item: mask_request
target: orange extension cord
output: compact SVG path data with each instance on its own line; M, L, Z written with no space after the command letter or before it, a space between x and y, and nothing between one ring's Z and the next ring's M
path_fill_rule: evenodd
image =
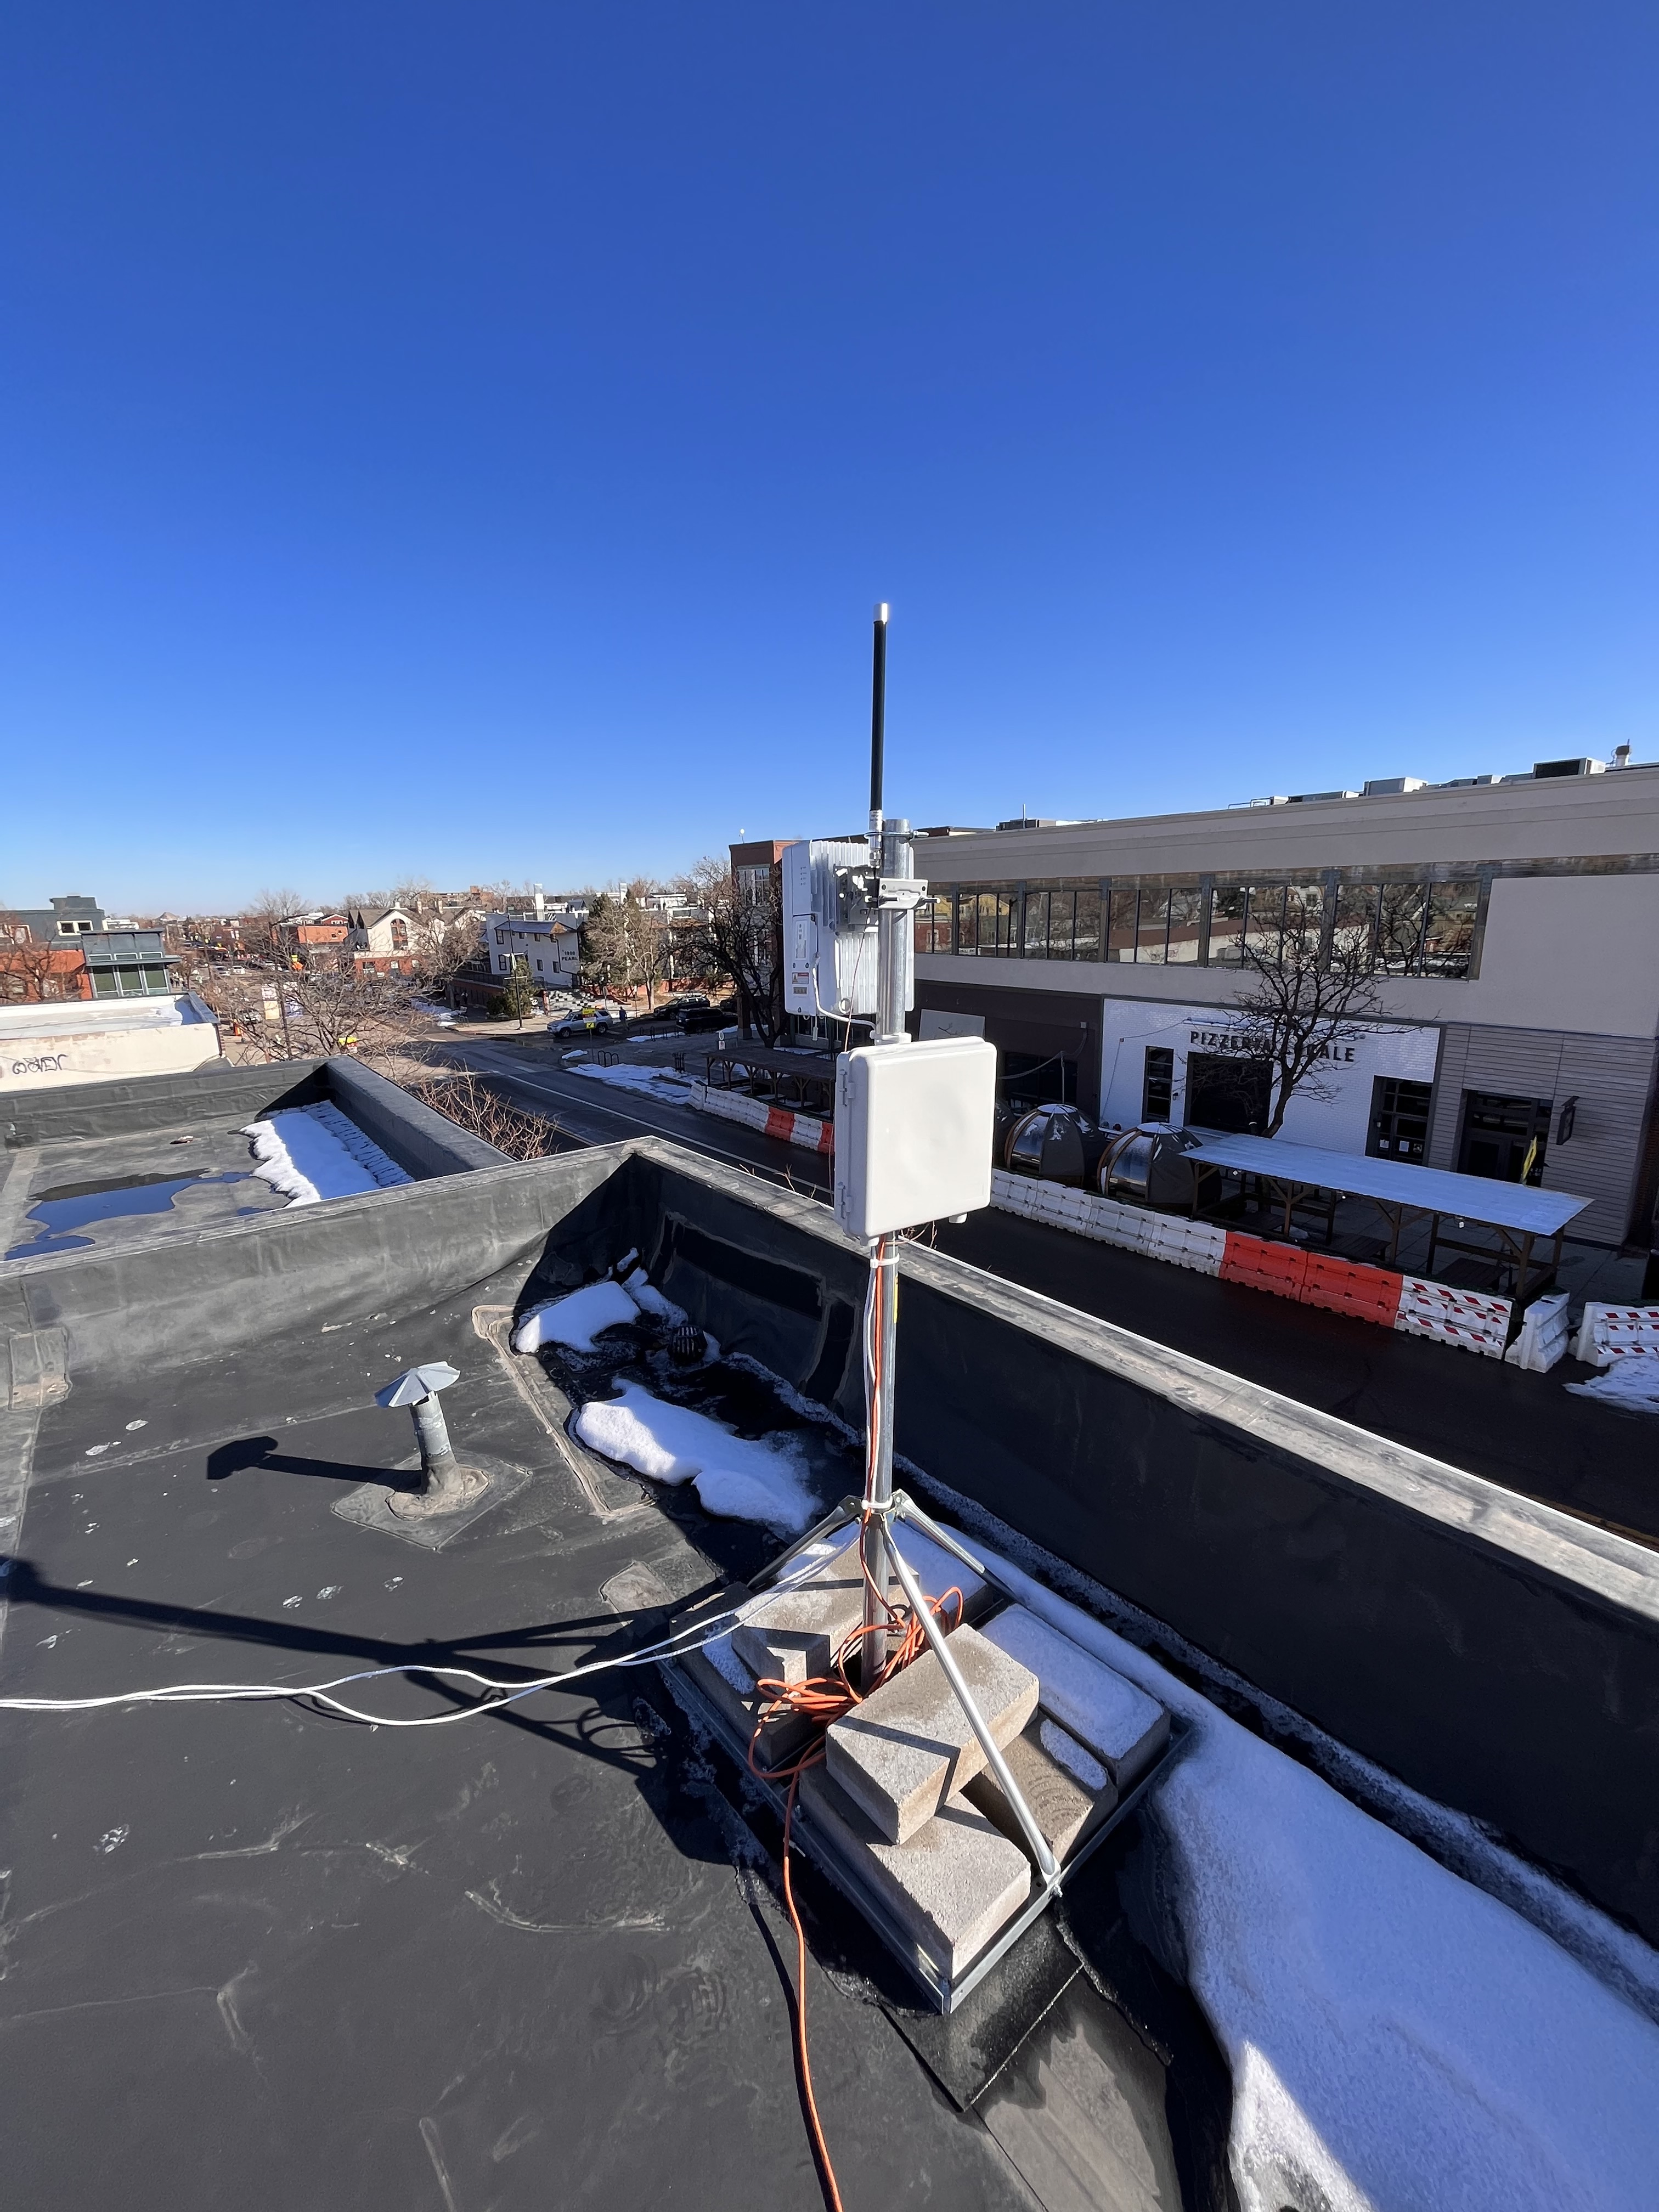
M790 1869L793 1817L801 1775L826 1759L825 1735L830 1724L862 1701L863 1692L853 1686L849 1666L871 1630L862 1623L836 1650L830 1674L793 1685L769 1678L757 1680L762 1699L748 1754L750 1769L761 1779L789 1781L783 1832L782 1889L797 1944L796 1987L793 1995L796 2057L803 2097L829 2212L843 2212L842 2201L813 2092L806 2030L806 1946L803 1924L793 1896ZM787 1714L809 1719L817 1731L812 1741L794 1762L768 1769L757 1764L756 1753L767 1723ZM892 1678L920 1656L927 1643L926 1631L915 1617L877 1592L897 1638L872 1688ZM954 1587L927 1603L937 1618L954 1601L952 1628L960 1621L963 1607L963 1592ZM868 1589L875 1590L865 1556L866 1520L859 1536L860 1566Z

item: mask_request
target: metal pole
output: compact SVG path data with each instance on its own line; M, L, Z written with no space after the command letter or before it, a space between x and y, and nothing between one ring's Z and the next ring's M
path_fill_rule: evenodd
M867 1320L866 1366L874 1364L873 1386L867 1394L866 1509L860 1539L868 1580L866 1586L860 1677L866 1688L873 1684L887 1662L888 1613L884 1601L890 1583L884 1507L891 1497L893 1388L896 1311L896 1256L882 1239L870 1246L871 1294L875 1311ZM887 841L884 834L884 724L888 603L879 603L873 612L870 803L870 871L875 896L887 861ZM878 1039L886 1041L902 1025L902 990L894 1013L891 948L895 917L878 906Z

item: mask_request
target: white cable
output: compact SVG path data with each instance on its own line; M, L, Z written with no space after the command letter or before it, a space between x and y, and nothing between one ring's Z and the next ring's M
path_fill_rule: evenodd
M409 1664L359 1671L318 1685L283 1686L264 1684L184 1684L70 1699L0 1697L0 1711L81 1712L126 1705L310 1699L344 1717L374 1726L409 1728L446 1724L501 1709L530 1694L562 1686L603 1672L653 1662L663 1656L679 1657L698 1651L728 1632L723 1625L738 1619L743 1608L738 1606L697 1624L699 1640L687 1644L682 1639L689 1630L641 1651L585 1664L562 1673L525 1681L504 1682L462 1667ZM396 1717L362 1712L328 1693L350 1684L398 1675L417 1675L469 1681L502 1694L453 1711L432 1716Z

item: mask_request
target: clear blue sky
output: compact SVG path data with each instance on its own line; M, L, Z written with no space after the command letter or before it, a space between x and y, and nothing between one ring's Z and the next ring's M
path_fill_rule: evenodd
M0 901L85 889L119 910L230 905L266 883L328 896L404 875L570 883L676 868L735 836L833 831L862 818L870 602L892 601L889 801L921 822L1149 811L1397 775L1502 771L1577 750L1658 757L1659 15L1649 0L1440 0L840 5L357 0L10 0L0 49Z

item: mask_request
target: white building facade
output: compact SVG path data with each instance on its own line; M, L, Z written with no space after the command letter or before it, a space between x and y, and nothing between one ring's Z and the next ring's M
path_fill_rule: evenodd
M1270 953L1288 925L1366 946L1376 1012L1322 1073L1322 1097L1294 1097L1284 1121L1287 1139L1565 1188L1593 1200L1582 1232L1602 1244L1649 1242L1656 1195L1656 1042L1659 1037L1659 768L1550 763L1529 776L1429 787L1411 783L1185 815L923 836L916 865L933 890L917 921L917 1003L923 1030L975 1026L1000 1047L1010 1092L1071 1098L1109 1123L1159 1119L1247 1129L1265 1119L1264 1071L1230 1015L1255 978L1243 948Z
M538 988L569 990L576 988L580 957L580 929L577 920L549 910L539 915L512 915L493 913L484 917L485 942L491 975L504 979L517 968Z

